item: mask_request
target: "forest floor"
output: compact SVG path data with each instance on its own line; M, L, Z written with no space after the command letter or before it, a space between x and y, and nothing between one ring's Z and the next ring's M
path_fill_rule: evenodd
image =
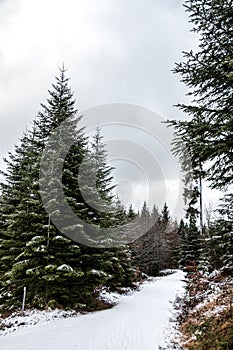
M233 349L233 278L224 276L220 271L213 271L208 277L197 272L191 273L187 275L186 295L177 303L178 310L183 310L179 317L179 330L180 334L179 339L179 343L183 347L177 345L176 349L201 350L221 350L219 349L229 350Z
M118 301L116 306L106 310L90 313L83 315L78 314L70 315L74 317L63 318L67 316L61 313L62 318L57 316L55 310L50 318L44 316L39 318L38 324L33 325L29 321L37 316L28 316L28 320L22 321L22 316L15 316L16 325L1 331L0 343L1 345L1 350L61 350L65 349L88 350L149 350L168 349L170 341L173 335L174 326L170 320L175 311L173 304L178 294L181 297L184 292L184 273L178 270L172 274L162 277L155 278L151 281L143 284L139 291L134 291L130 295L122 296Z

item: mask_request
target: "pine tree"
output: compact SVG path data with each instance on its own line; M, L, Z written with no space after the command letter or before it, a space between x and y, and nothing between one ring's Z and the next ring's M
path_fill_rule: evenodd
M68 136L77 137L79 144L70 151L73 161L64 161L64 167L73 177L68 180L63 179L64 193L69 194L67 189L71 190L72 184L71 180L76 184L78 157L80 157L82 145L83 153L86 142L82 132L76 129L77 122L73 119L76 113L71 91L68 87L68 82L62 69L56 85L52 85L54 90L49 92L50 98L47 106L43 105L43 112L40 112L30 136L24 139L17 151L21 156L21 162L20 167L16 167L16 163L11 161L6 179L11 178L17 168L19 169L18 178L18 187L19 195L12 191L10 186L6 184L6 190L18 199L18 203L12 206L12 213L6 213L5 226L8 237L3 235L3 247L12 244L16 247L11 255L8 270L5 274L2 285L2 294L5 309L8 305L12 309L19 306L23 287L27 286L27 302L29 306L43 307L53 301L53 305L75 306L80 299L79 280L83 275L79 262L81 252L79 246L66 237L62 236L52 222L53 216L53 206L49 204L46 211L40 196L39 181L48 181L50 192L46 193L51 197L51 204L59 200L59 191L55 191L57 186L53 187L51 183L51 175L39 178L39 172L41 156L51 131L63 121L67 122L66 131L70 131ZM72 192L72 198L68 197L68 201L73 205L73 209L77 212L74 202L78 207L79 202L77 198L79 193L74 185ZM51 157L48 164L48 171L55 166ZM62 148L61 140L60 138L57 148ZM62 216L63 222L65 213L56 213ZM17 183L13 181L13 189Z
M129 207L127 214L127 215L129 219L129 220L133 220L137 215L134 210L132 205L132 203Z
M119 230L122 230L122 226L126 220L126 212L119 200L115 201L113 196L112 191L115 186L112 185L112 167L108 166L107 161L107 154L99 125L91 143L91 149L80 175L81 176L82 190L87 208L87 214L84 219L93 226L93 234L98 236L101 239L102 228L110 228L111 230L118 225L120 226ZM117 287L121 285L131 285L134 271L131 265L130 252L127 246L105 249L85 246L81 249L84 253L85 261L83 264L85 267L85 275L87 279L85 282L85 288L89 288L91 294L97 284L102 285L107 284L111 287ZM88 234L92 230L89 225ZM107 238L103 237L104 241Z
M151 220L152 225L156 223L157 223L157 222L159 218L159 212L157 207L154 203L150 217L150 222Z
M114 213L113 196L112 191L115 186L111 184L113 179L112 172L113 168L107 165L107 154L101 133L100 127L98 126L95 134L91 143L91 148L88 155L82 165L81 171L79 173L79 181L81 184L82 190L82 194L85 200L87 207L87 213L86 220L101 227L106 227L113 226L114 222Z
M35 201L35 188L36 184L31 175L35 170L33 166L36 156L38 156L37 149L33 149L32 144L34 137L34 129L31 133L27 132L23 137L21 141L21 147L17 146L15 148L15 152L9 154L9 160L4 159L8 168L4 174L4 181L1 185L2 196L1 197L1 215L2 219L1 224L1 236L0 234L1 246L0 251L2 264L1 265L1 272L2 276L1 280L1 284L8 281L8 276L7 272L13 267L13 263L15 260L21 253L26 241L26 233L29 226L35 224L36 220L36 216L33 217L33 209Z
M117 196L114 202L115 210L114 208L115 214L116 225L122 226L123 225L127 223L127 214L126 210L124 206L118 197Z
M112 174L113 168L107 164L107 152L105 148L105 144L103 142L103 137L101 134L101 130L99 126L97 126L95 136L94 134L92 145L91 143L92 149L92 154L95 167L96 179L96 187L102 199L106 201L111 204L113 199L112 190L116 187L112 183L113 178Z
M233 193L228 193L230 194L225 195L222 201L221 207L219 210L221 216L220 217L217 222L218 228L218 234L221 234L222 236L221 244L219 244L220 254L222 265L222 270L230 274L233 274L233 209L232 211L233 205Z
M170 218L170 216L167 204L165 203L161 213L161 223L165 226L167 226L169 222Z
M185 268L189 268L189 269L193 267L195 269L199 262L200 250L200 233L197 227L197 223L198 211L195 205L199 194L194 191L191 197L186 213L186 218L188 221L188 225L183 225L179 228L179 232L182 233L183 238L182 247L182 255L180 263Z
M232 58L233 52L232 48L233 32L232 28L233 10L232 0L213 1L209 0L188 0L184 3L193 27L192 32L199 34L199 48L197 52L192 51L184 53L184 61L175 65L174 72L182 75L182 80L190 90L188 95L192 97L192 102L187 105L178 103L178 107L188 115L189 119L185 121L170 121L169 124L175 126L175 136L174 141L176 153L180 155L183 166L183 170L192 175L192 186L186 188L186 193L196 191L200 199L200 232L202 233L201 180L206 178L210 187L224 190L227 198L233 182L233 171L232 133L233 129L232 112L232 95L233 63ZM210 234L211 242L216 235L223 238L226 246L230 246L232 239L227 222L224 218L220 225L215 226ZM225 259L227 266L232 258L231 252L227 250L228 258ZM217 252L221 252L221 241L217 239L219 246ZM219 256L215 257L218 266ZM228 214L232 209L228 207ZM216 232L217 226L220 231ZM215 265L212 260L211 266ZM185 158L190 160L185 162Z
M221 269L224 264L223 259L224 254L225 256L224 241L224 232L220 226L220 222L216 221L210 224L208 229L205 230L204 236L200 237L200 250L199 267L198 265L199 270L206 274L208 274L217 269Z
M198 53L193 52L185 53L185 61L177 64L174 71L182 76L182 81L193 90L189 93L193 98L193 103L189 105L179 104L178 107L192 118L188 121L172 121L179 136L184 135L196 162L195 168L198 168L198 162L205 166L206 177L210 182L211 188L228 188L233 181L232 168L232 133L233 129L232 114L232 84L233 74L232 45L233 33L231 24L233 16L233 11L232 0L223 0L219 1L205 0L188 0L185 4L185 8L189 14L190 20L193 25L193 31L199 34L200 41Z
M178 233L180 237L180 242L179 256L179 260L178 262L179 266L183 268L184 267L186 262L185 261L185 254L187 243L187 239L188 225L186 224L185 223L183 219L181 219L178 228Z
M145 233L149 230L150 226L150 214L149 209L147 205L146 201L144 201L141 211L140 216L140 228L143 233Z
M165 203L161 212L158 217L159 229L160 235L159 233L161 264L164 268L173 268L177 267L177 251L179 247L180 243L179 237L178 233L177 222L172 220L170 214L169 209L166 203Z

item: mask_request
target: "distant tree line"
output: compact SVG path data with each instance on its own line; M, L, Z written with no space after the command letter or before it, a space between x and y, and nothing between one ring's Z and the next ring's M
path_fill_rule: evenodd
M145 201L141 211L138 215L137 227L135 229L144 233L129 245L132 251L132 256L134 264L143 272L149 275L156 276L161 270L170 268L177 268L178 266L180 250L180 239L177 222L171 218L167 204L165 203L163 208L160 213L155 204L150 212Z

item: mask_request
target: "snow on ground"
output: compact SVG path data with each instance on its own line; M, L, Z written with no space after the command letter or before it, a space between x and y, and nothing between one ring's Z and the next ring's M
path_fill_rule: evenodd
M0 350L62 350L66 349L85 350L159 350L159 345L164 346L169 338L169 320L172 308L171 301L174 301L177 293L182 293L184 284L183 280L184 274L180 271L176 271L174 274L159 278L150 283L146 283L140 291L121 298L119 304L110 309L78 316L79 317L62 319L55 321L41 323L18 330L0 337Z
M27 327L31 325L35 325L39 323L55 321L64 318L76 317L81 314L76 311L72 310L68 311L56 309L57 310L45 310L41 311L39 310L35 310L25 311L23 316L20 312L10 314L12 315L4 319L0 318L0 336L9 333L16 331L20 328Z
M121 288L121 294L120 294L117 292L113 292L109 291L109 288L105 287L103 287L99 295L99 299L107 303L112 305L116 305L125 294L130 295L135 292L130 288Z

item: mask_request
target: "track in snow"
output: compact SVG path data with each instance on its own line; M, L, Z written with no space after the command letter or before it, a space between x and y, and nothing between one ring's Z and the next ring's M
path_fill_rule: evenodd
M13 333L0 337L0 349L3 350L97 350L155 350L159 349L159 345L164 345L167 337L166 331L171 313L171 301L174 301L176 294L181 292L183 288L183 284L182 280L185 275L180 271L176 271L174 274L154 280L155 281L144 286L142 290L122 299L119 304L111 309L92 313L75 318L63 319L56 321L30 326L24 329L20 329Z

